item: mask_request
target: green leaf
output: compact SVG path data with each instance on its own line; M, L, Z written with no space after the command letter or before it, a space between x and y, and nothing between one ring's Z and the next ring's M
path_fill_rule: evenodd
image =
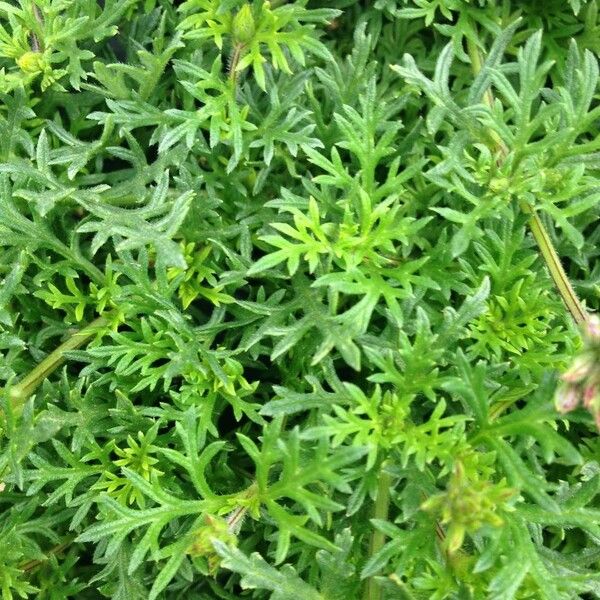
M294 570L289 566L284 566L280 571L271 566L257 553L247 556L236 548L229 546L215 539L213 543L216 550L223 560L222 567L242 575L241 583L242 589L262 589L272 592L270 599L275 600L294 600L299 594L308 600L324 600L323 596L296 575Z

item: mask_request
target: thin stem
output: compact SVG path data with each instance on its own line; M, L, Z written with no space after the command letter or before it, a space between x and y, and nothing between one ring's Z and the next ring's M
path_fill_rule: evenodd
M521 206L522 210L530 215L529 223L532 234L537 243L548 270L563 301L576 323L581 325L588 320L588 314L581 304L561 263L560 258L557 253L547 231L544 226L538 214L532 210L530 206L526 203L522 201Z
M35 3L31 5L34 16L36 20L39 25L38 30L39 28L40 37L33 32L31 34L31 47L34 52L42 52L42 46L40 41L42 32L43 34L42 28L44 24L43 18L38 8Z
M245 44L239 43L235 43L231 57L229 68L229 78L235 87L237 77L237 66L241 57Z
M395 592L397 600L416 600L412 594L406 587L403 581L395 574L391 574L389 577L390 581L396 584L397 588L398 588Z
M588 316L576 294L561 263L560 258L554 246L550 237L539 216L531 206L525 200L520 200L519 204L522 211L529 216L529 227L552 279L567 309L576 323L581 324L587 322ZM473 72L476 76L483 67L482 57L476 45L471 39L467 39L468 52L471 62ZM494 131L494 140L504 160L510 151ZM492 91L488 88L484 96L486 103L491 107L494 101Z
M66 538L63 542L57 545L46 552L46 557L43 559L39 559L31 560L22 564L20 568L23 572L27 572L32 570L36 568L41 565L49 559L51 555L59 554L64 550L69 547L71 543L75 540L76 535L71 535Z
M10 398L13 408L19 408L35 391L40 384L54 371L65 362L64 353L79 348L97 334L100 329L109 323L105 317L99 317L82 329L76 332L51 353L40 363L18 384L10 389Z
M385 463L381 465L373 515L374 519L383 520L387 520L389 511L390 499L391 477L389 473L385 470ZM382 590L379 584L374 577L370 577L366 583L363 596L363 600L380 600L382 597ZM371 535L369 551L369 557L371 557L381 550L385 543L385 534L375 528Z

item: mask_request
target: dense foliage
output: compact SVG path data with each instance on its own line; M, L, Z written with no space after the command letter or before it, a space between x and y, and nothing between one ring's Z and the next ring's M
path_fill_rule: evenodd
M3 598L359 600L426 599L562 600L600 598L600 323L592 314L600 308L600 105L598 91L600 20L596 0L364 0L296 1L192 0L0 0L0 586Z

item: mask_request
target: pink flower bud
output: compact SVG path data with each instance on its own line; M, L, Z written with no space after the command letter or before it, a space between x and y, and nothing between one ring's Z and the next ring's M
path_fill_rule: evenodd
M588 354L577 356L569 368L562 376L562 380L568 383L578 383L585 379L589 374L594 364L594 358Z
M588 409L592 408L594 404L598 405L600 398L600 391L597 385L592 384L585 387L583 393L583 406ZM597 407L600 408L600 406Z
M585 325L585 333L587 338L590 343L596 344L600 343L600 316L596 314L591 314Z
M572 411L579 405L580 397L578 388L572 385L561 385L556 392L555 401L555 409L562 414Z

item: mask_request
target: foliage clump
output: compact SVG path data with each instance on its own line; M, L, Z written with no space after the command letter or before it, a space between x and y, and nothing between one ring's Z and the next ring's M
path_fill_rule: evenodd
M600 187L599 17L597 1L358 0L253 0L0 0L0 585L3 599L37 598L349 600L420 599L568 600L600 597L600 320Z

